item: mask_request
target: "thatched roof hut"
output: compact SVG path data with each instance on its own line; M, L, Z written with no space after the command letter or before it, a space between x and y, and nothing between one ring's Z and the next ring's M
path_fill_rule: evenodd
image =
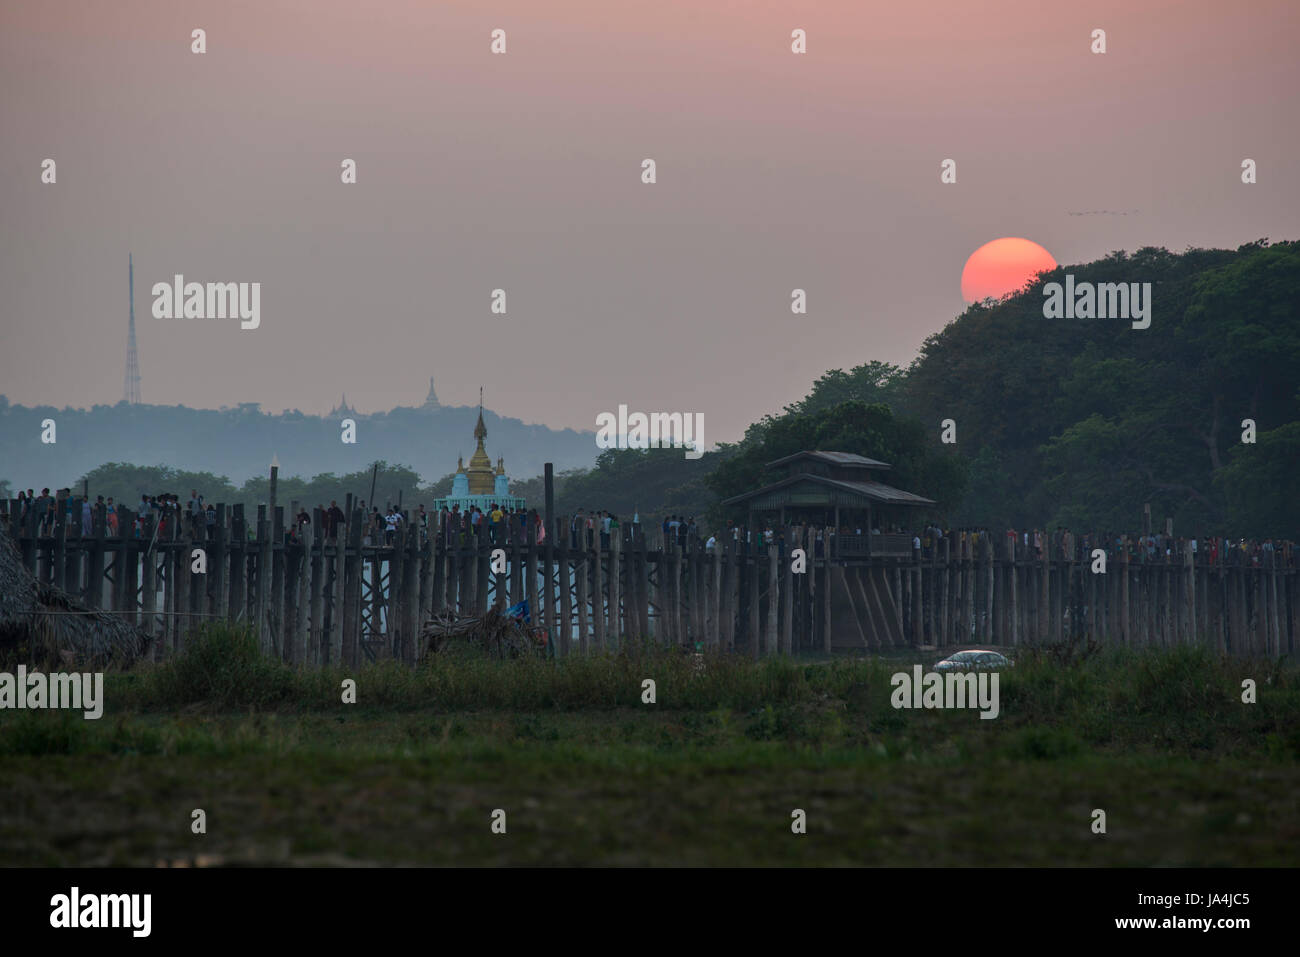
M0 523L0 662L11 660L52 668L127 668L143 655L150 640L142 630L106 612L91 609L62 590L38 582L23 564L20 553L4 527Z

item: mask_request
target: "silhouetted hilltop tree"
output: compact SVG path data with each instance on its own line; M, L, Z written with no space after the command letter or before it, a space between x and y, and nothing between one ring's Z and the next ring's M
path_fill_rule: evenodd
M809 396L785 407L785 414L803 415L831 408L843 402L856 401L866 405L885 404L899 411L902 405L902 389L906 376L905 369L890 363L873 360L854 367L847 372L840 369L829 370L815 381Z

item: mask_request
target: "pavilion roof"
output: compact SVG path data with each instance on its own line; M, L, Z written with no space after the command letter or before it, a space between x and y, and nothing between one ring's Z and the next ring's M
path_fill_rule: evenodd
M721 505L734 505L741 504L763 496L774 496L777 500L788 497L779 494L799 484L804 483L820 486L826 490L825 504L852 504L855 499L865 505L926 506L937 504L933 500L876 481L851 481L835 479L813 474L803 473L737 496L724 500ZM806 502L791 502L796 505L818 504Z
M888 463L851 453L832 451L812 451L804 450L765 464L770 468L780 466L802 458L811 458L831 465L882 470L891 469Z

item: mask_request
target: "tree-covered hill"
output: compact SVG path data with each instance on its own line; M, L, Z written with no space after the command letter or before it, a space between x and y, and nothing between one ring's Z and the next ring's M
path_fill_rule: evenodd
M1134 528L1148 502L1157 521L1172 516L1176 529L1300 535L1294 503L1300 490L1294 468L1276 468L1296 448L1292 424L1300 420L1300 244L1257 242L1232 251L1192 249L1178 256L1157 248L1114 254L1091 264L1058 268L1015 296L994 305L974 307L926 342L902 384L901 408L937 434L942 418L957 421L958 447L970 466L970 487L954 518L966 523ZM1120 319L1044 319L1042 283L1063 281L1067 272L1080 282L1151 282L1153 307L1150 329L1135 329ZM1272 499L1240 494L1266 472L1282 484ZM1242 443L1244 419L1256 422L1257 444Z
M1232 250L1190 249L1178 255L1156 247L1112 254L1093 263L1060 267L1005 300L974 305L925 342L910 369L868 359L848 370L832 369L818 379L806 397L750 427L743 440L690 463L667 453L625 452L606 456L573 487L588 504L636 501L643 515L670 512L723 516L716 502L764 482L762 464L804 447L852 451L895 463L891 482L940 501L940 518L954 525L1138 529L1147 503L1157 524L1173 517L1177 532L1300 538L1300 243L1260 241ZM1151 283L1151 327L1136 330L1127 319L1044 319L1044 283L1063 282L1068 272L1076 283ZM940 443L944 419L956 423L956 445ZM1255 421L1255 443L1242 442L1246 418Z

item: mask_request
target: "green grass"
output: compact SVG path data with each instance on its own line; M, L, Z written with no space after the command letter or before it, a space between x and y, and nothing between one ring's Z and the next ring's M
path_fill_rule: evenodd
M246 633L209 631L174 662L107 678L103 719L53 712L0 712L0 864L150 864L199 857L209 863L985 865L1295 865L1300 857L1300 675L1294 665L1219 658L1194 649L1073 655L1017 649L1017 667L1000 675L1001 717L982 721L975 712L893 710L889 679L902 660L751 661L641 650L590 659L494 661L461 655L409 670L393 665L301 672L262 658ZM1106 809L1109 833L1095 836L1089 828L1093 808ZM1241 680L1258 681L1258 704L1241 704ZM193 808L207 811L208 834L189 832ZM491 834L490 813L506 809L508 834ZM340 702L344 677L357 681L357 705ZM789 831L794 808L807 811L808 834ZM645 678L656 680L657 703L640 701Z

